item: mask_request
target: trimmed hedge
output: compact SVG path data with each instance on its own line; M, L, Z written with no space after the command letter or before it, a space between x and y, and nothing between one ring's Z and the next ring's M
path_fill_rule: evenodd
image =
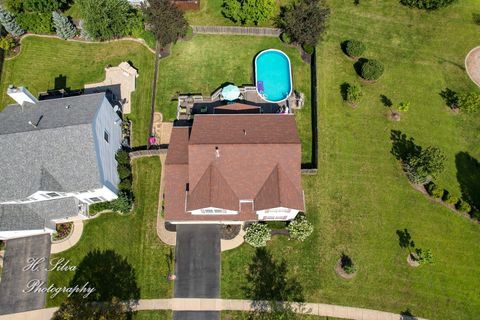
M451 195L446 189L443 197L442 200L446 203L453 205L457 204L459 201L460 200L459 197Z
M366 46L360 41L356 40L347 40L345 44L345 51L347 55L353 58L357 58L361 56L365 51L366 50Z
M436 199L440 199L444 196L445 190L442 188L438 187L435 183L431 182L426 186L427 191L432 197Z
M373 81L377 80L383 75L384 71L384 67L382 63L381 62L377 60L371 59L362 64L361 69L361 77L365 79L366 80Z
M464 200L462 199L458 201L455 206L456 206L457 209L462 212L469 213L471 210L472 209L470 204Z

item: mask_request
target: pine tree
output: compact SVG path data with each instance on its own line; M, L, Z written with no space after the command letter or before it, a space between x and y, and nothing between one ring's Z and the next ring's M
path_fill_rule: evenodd
M76 34L76 30L75 26L71 23L67 17L65 17L54 11L52 13L53 23L57 34L60 38L65 39L73 38Z
M14 37L18 37L25 33L25 32L16 21L14 16L9 12L3 9L0 9L0 22L8 33L9 33Z

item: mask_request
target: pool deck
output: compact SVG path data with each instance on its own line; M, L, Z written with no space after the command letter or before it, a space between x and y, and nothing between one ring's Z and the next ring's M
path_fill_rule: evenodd
M260 112L269 114L274 113L279 113L287 107L289 107L289 113L293 113L293 109L301 108L303 104L303 98L299 98L293 92L288 99L279 103L271 103L264 100L259 96L254 86L245 86L243 87L239 87L241 95L236 101L224 101L221 95L222 88L219 89L210 96L194 95L181 95L178 97L177 114L177 120L189 120L193 118L195 114L211 114L215 113L215 108L218 107L234 103L238 103L260 107Z

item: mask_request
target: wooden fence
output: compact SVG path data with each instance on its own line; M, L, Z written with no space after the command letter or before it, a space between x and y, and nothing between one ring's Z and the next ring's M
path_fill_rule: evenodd
M153 156L157 156L161 154L165 154L167 153L167 149L166 148L162 148L160 149L150 149L146 150L134 151L129 153L130 159L132 159L142 157Z
M218 34L241 35L264 36L277 37L281 34L281 30L277 28L257 27L249 27L227 26L191 26L194 33L199 34Z

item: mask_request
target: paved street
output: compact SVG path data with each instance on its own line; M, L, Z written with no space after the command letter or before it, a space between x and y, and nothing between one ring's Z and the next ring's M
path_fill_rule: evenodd
M49 234L37 236L8 240L5 252L3 273L0 285L0 314L6 314L44 308L46 293L29 293L23 292L27 287L27 283L34 280L45 283L41 287L46 287L48 272L46 271L49 260L51 243ZM29 258L38 258L40 263L34 267L35 271L23 269L28 265Z
M175 272L177 277L175 282L174 293L174 298L219 298L220 290L220 225L196 225L177 225L176 255ZM174 320L206 319L211 320L220 319L220 312L197 312L184 311L180 312L174 312Z

